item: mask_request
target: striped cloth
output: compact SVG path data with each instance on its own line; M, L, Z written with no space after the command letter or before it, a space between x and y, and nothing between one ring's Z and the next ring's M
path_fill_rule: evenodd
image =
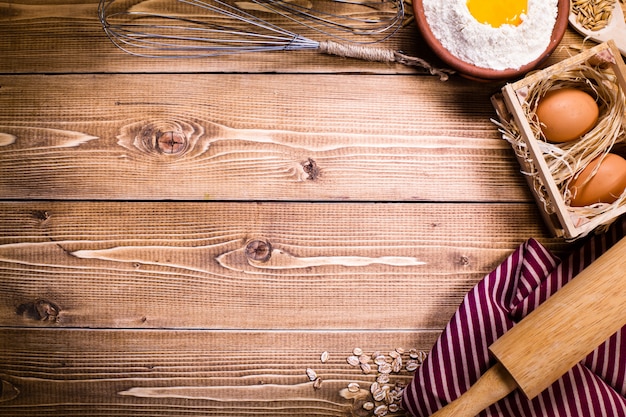
M488 275L467 294L463 302L404 392L403 407L407 414L420 417L430 415L465 392L494 362L489 355L487 347L622 237L626 234L626 221L615 223L607 233L590 238L562 262L532 238L522 245L494 271ZM482 412L479 417L626 417L626 327L624 327L551 386L531 401L517 390Z

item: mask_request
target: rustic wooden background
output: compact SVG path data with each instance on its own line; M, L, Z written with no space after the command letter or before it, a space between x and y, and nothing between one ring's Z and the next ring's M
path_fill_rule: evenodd
M404 348L427 352L467 291L527 238L534 237L559 254L569 246L548 234L510 148L491 120L495 115L489 99L501 86L493 83L477 83L455 76L446 82L414 68L324 56L313 52L279 52L193 60L146 59L130 56L113 47L99 25L96 0L27 0L0 2L0 384L0 414L8 416L137 416L141 415L320 416L368 415L344 389L353 381L366 389L376 376L347 365L346 359L357 346L368 353ZM435 61L411 23L384 45ZM583 40L570 31L545 66L576 53ZM158 136L187 141L175 149L158 145ZM323 383L317 390L306 374L307 367L315 371ZM405 370L393 377L406 383L412 374ZM331 356L325 364L319 358L324 350Z

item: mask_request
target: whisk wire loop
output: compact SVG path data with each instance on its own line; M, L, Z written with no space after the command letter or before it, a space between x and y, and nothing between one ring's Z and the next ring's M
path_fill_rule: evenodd
M297 50L318 48L319 42L293 31L289 27L302 27L339 39L350 37L350 42L361 43L375 43L387 38L399 28L404 15L402 0L162 0L100 0L98 12L101 23L107 35L116 46L130 54L148 57L196 57L269 50ZM334 14L339 7L350 5L355 8L344 14Z

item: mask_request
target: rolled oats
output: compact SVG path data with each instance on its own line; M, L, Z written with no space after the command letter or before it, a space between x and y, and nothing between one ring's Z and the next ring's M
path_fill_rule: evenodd
M389 382L390 380L390 375L388 374L379 374L376 381L381 384L384 384Z
M307 376L310 380L311 381L315 381L317 377L316 371L311 368L307 368L306 371Z
M368 401L363 404L362 408L368 411L370 411L374 409L375 408L375 404L372 402Z
M347 362L354 367L359 367L363 373L368 374L375 368L377 372L376 379L369 385L369 392L356 382L349 383L347 388L341 389L340 394L345 398L351 398L355 401L354 406L373 413L369 417L384 417L390 413L398 417L401 410L401 402L406 383L402 380L391 382L395 375L402 376L405 372L410 373L416 370L426 357L426 353L415 349L405 350L399 347L386 354L376 351L369 355L359 348L354 348L351 355L347 357Z
M358 357L353 355L354 356L350 356L346 359L348 363L349 364L354 367L359 366L360 362Z
M365 354L361 354L359 357L359 361L361 364L365 363L369 363L371 361L371 357L370 356Z
M380 366L388 362L385 356L383 355L379 355L374 358L374 363Z
M403 363L402 357L400 356L396 358L395 358L392 363L391 366L392 372L396 373L400 373L402 369Z
M388 413L388 406L386 405L380 405L374 409L374 415L377 417L382 417L387 415Z
M373 382L370 387L370 392L373 394L380 389L381 386L382 385L377 382Z
M379 365L378 370L379 372L384 374L388 374L392 372L392 367L390 363L385 362L384 364Z
M347 387L349 391L354 393L359 391L360 389L360 387L358 383L352 382L353 383L349 383Z
M367 363L362 363L361 362L360 367L363 373L368 374L371 372L371 366Z
M408 372L412 372L416 370L419 366L418 362L416 360L412 359L413 360L409 360L406 365L406 369Z

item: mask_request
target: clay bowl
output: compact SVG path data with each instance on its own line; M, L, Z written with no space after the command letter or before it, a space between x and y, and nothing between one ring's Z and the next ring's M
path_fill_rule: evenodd
M542 54L536 59L516 69L497 70L479 67L461 60L450 53L434 36L427 22L424 12L423 4L422 0L413 0L413 7L416 23L425 41L433 51L444 63L464 77L479 81L502 81L519 77L534 69L546 59L555 49L560 42L568 26L568 17L570 9L570 4L569 0L558 0L558 6L557 19L552 34L550 44Z

